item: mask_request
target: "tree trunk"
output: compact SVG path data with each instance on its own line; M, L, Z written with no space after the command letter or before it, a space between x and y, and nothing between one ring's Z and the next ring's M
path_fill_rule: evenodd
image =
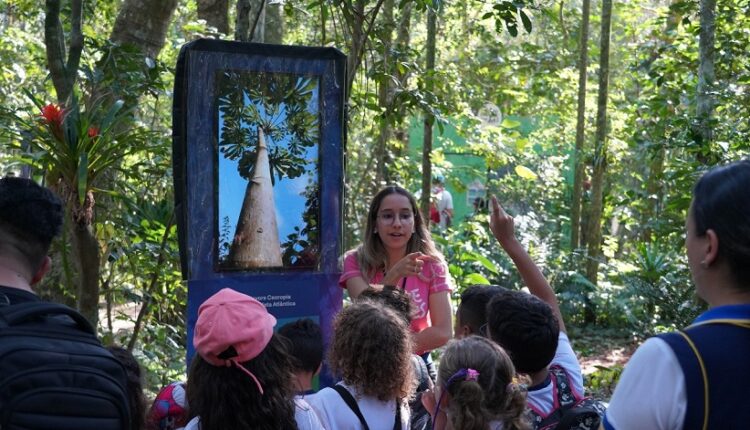
M697 158L702 164L710 164L714 161L711 152L710 145L713 139L713 129L711 124L714 106L713 96L711 92L715 78L714 65L715 20L716 0L700 0L700 25L698 81L696 99L696 127L694 134L699 150Z
M228 12L229 4L229 0L197 0L197 8L198 18L206 21L207 25L214 27L220 32L226 35L229 35L229 17Z
M587 77L588 53L588 41L590 6L590 0L583 0L579 45L579 69L576 134L574 158L574 180L571 207L571 231L570 246L571 250L577 249L579 245L581 205L583 190L584 155L585 132L586 91ZM560 7L562 11L562 1Z
M388 155L387 144L390 138L390 117L389 113L391 109L390 102L390 77L392 73L392 58L391 54L392 44L392 36L394 24L393 17L394 0L385 0L383 7L382 58L383 75L380 80L378 91L378 104L383 113L380 120L376 151L377 166L376 169L376 189L389 179L386 171Z
M81 29L82 19L82 0L72 0L71 5L70 45L66 54L65 39L62 24L60 20L60 0L46 0L44 35L47 61L51 79L56 90L58 102L65 105L72 94L76 80L81 54L83 49L84 41Z
M284 28L284 24L283 3L281 2L267 4L266 8L265 33L264 31L265 39L265 43L274 44L283 44Z
M235 40L249 42L264 43L265 16L266 9L265 6L265 0L238 0L236 8Z
M171 21L171 17L177 6L178 0L124 0L118 13L110 39L115 43L124 44L129 43L139 47L146 56L156 59L165 42L166 35Z
M72 245L74 250L79 277L77 296L77 307L81 314L89 320L93 327L97 327L98 321L99 289L100 255L99 244L91 224L72 222Z
M355 0L349 9L349 2L340 2L341 12L346 22L349 34L350 42L347 60L347 75L346 98L350 97L353 84L357 70L362 61L366 41L372 31L375 21L384 1L385 0L378 0L370 11L365 11L366 0Z
M604 186L604 178L607 162L607 111L610 35L612 0L603 0L601 22L600 62L598 100L594 162L592 180L592 193L589 223L588 246L588 258L586 266L586 275L590 282L596 285L599 265L599 260L601 256L603 196Z
M423 215L428 215L431 195L431 185L432 173L431 156L433 140L432 137L433 132L434 116L425 111L424 126L423 153L422 154L422 191L420 207ZM432 6L427 8L427 27L426 52L426 68L425 66L426 80L425 89L432 92L436 57L437 8L439 7L439 2L434 2ZM429 216L423 216L425 222L429 225Z
M233 266L239 268L252 268L279 267L283 265L276 217L273 188L267 148L263 131L259 126L258 131L258 146L253 178L248 183L230 252L228 258Z
M400 53L407 52L410 42L410 25L414 2L408 2L401 10L395 44L396 51ZM393 128L395 138L402 143L394 153L394 157L400 157L408 150L409 144L408 126L405 123L406 113L405 108L402 104L397 106L391 106L395 113L396 123ZM394 74L400 88L407 88L408 84L409 74L401 72L400 68L394 68Z

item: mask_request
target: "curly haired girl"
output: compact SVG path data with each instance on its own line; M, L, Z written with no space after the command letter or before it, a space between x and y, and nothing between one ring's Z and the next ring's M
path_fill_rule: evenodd
M514 381L515 370L509 357L501 347L486 338L477 335L450 341L441 359L435 392L422 397L425 406L433 415L434 429L469 430L531 430L531 425L524 413L526 402L526 394L523 388Z
M342 381L333 387L325 388L316 394L306 398L318 415L324 427L330 430L358 428L367 428L374 430L409 429L409 410L405 402L413 393L413 371L410 363L412 343L407 324L396 312L379 304L364 299L343 309L334 320L334 332L328 359L329 365L334 373L341 376ZM361 420L357 414L357 410L361 415Z

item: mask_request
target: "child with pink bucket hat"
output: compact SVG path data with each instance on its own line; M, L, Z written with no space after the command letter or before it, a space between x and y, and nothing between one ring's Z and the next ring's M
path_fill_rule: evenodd
M190 419L185 430L278 429L322 429L319 419L303 399L294 399L293 373L294 369L287 342L272 331L277 321L259 301L226 287L209 298L200 306L194 330L193 342L196 352L189 371L187 390Z

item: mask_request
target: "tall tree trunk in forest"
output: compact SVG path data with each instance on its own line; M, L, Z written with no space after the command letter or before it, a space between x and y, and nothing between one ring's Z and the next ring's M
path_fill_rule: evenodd
M44 25L47 62L51 78L57 94L58 103L66 104L73 92L84 43L84 38L81 30L82 20L82 0L73 0L71 6L70 42L67 52L62 24L60 20L60 0L46 0L45 21Z
M266 4L266 11L264 35L265 43L274 44L283 44L284 29L284 25L283 2L276 2Z
M610 35L612 4L612 0L602 0L600 54L600 62L597 115L596 122L596 130L595 149L593 165L591 206L589 213L588 258L586 266L586 275L588 280L596 285L600 258L601 258L602 223L604 178L607 162L607 111Z
M165 42L167 31L171 22L171 18L177 6L178 0L124 0L118 13L110 39L114 42L122 44L129 43L140 48L147 57L153 58L157 57Z
M410 43L410 25L414 2L408 2L401 10L395 44L395 51L402 56L408 51ZM409 140L407 127L404 123L407 116L403 105L391 107L395 112L396 123L393 128L395 137L402 142L393 156L400 157L404 151L408 149ZM409 76L408 72L402 72L400 68L394 68L394 74L400 88L407 88Z
M693 132L699 148L697 159L704 164L711 164L714 158L711 153L710 145L713 139L712 118L714 106L714 101L711 93L715 78L714 67L714 55L716 0L700 0L700 26L698 79L696 99L696 124Z
M577 116L574 161L574 180L571 207L571 228L570 249L577 249L579 244L581 209L581 203L583 191L584 153L585 130L586 91L588 56L588 42L590 7L590 0L583 0L579 44L579 58L578 62L579 72L577 104ZM560 8L562 12L562 2Z
M343 17L346 23L349 41L347 63L347 74L346 97L350 97L353 84L358 69L362 61L364 54L365 46L367 39L371 33L375 22L385 0L377 0L377 3L367 12L365 8L367 0L354 0L351 4L348 2L341 2L339 6Z
M641 213L640 224L645 226L640 235L640 239L644 242L649 244L652 240L653 229L652 224L654 220L660 219L661 206L664 192L663 185L663 177L667 152L666 142L654 150L649 151L651 157L649 161L645 186L647 198L647 202L644 209ZM681 0L671 0L664 31L652 36L660 40L658 47L652 53L649 59L639 67L649 70L654 61L656 61L663 52L671 47L674 42L676 31L683 17L680 9L675 7ZM666 98L667 86L663 85L659 87L659 95Z
M264 38L266 5L266 0L238 0L236 8L235 40L249 42L264 43Z
M392 70L392 37L394 24L393 17L394 0L385 0L383 5L382 38L382 61L383 73L379 83L378 92L378 105L381 109L383 114L380 120L376 151L376 158L377 162L376 171L376 188L380 187L382 183L387 181L388 175L386 171L388 154L387 146L390 136L390 112L391 108L390 104L390 86Z
M220 32L226 35L229 35L229 16L228 12L229 4L229 0L197 0L197 8L198 18L206 21L207 25L214 27Z
M434 116L428 112L424 112L424 131L422 161L422 192L420 206L421 214L429 214L429 209L431 194L431 189L432 169L431 158L433 139L433 134ZM437 16L437 11L440 6L439 1L433 1L433 4L427 8L427 27L426 52L426 65L425 69L426 77L425 90L431 92L434 86L433 81L434 77L436 50ZM422 217L429 223L429 216Z
M234 267L245 268L278 267L283 266L274 200L274 194L267 148L263 129L258 126L258 144L256 161L252 179L248 183L236 229L235 235L231 245L228 259Z

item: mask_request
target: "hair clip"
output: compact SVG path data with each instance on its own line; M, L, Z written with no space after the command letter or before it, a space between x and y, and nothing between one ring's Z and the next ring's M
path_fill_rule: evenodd
M477 381L478 379L480 374L477 370L469 368L468 370L467 368L465 380L468 381Z

